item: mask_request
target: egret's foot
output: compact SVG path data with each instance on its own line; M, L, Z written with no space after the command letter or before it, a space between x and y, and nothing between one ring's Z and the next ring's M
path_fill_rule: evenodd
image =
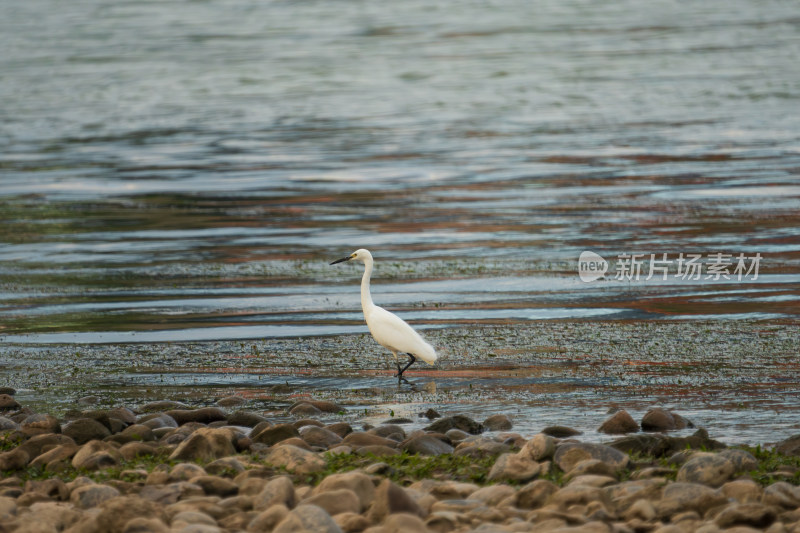
M410 353L406 354L408 355L410 359L406 366L401 369L400 368L399 361L398 364L398 377L402 376L402 375L416 360L415 356Z

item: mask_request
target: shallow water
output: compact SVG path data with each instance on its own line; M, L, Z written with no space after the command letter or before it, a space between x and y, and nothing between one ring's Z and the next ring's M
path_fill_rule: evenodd
M61 373L72 368L63 353L92 351L121 387L131 343L150 355L178 343L244 342L280 343L291 354L336 338L352 344L365 333L358 302L359 268L327 263L359 247L371 248L377 259L373 296L452 350L446 331L480 332L500 325L525 330L581 319L605 328L610 321L716 323L725 331L764 326L796 336L800 305L800 123L796 119L800 85L800 22L793 2L654 2L644 8L637 2L466 2L455 8L423 2L245 2L241 0L146 2L34 0L0 5L0 337L0 364L19 385L50 399L79 391L50 394L41 382L16 373L16 362L51 353ZM718 253L751 258L760 253L759 276L687 279L676 272L679 254L701 254L705 269ZM242 386L242 382L199 371L215 360L208 353L169 375L176 392L197 383ZM578 276L578 256L588 249L611 261L605 279L585 283ZM773 399L786 410L798 406L775 384L752 407L755 418L768 421ZM332 370L315 374L316 393L359 386ZM614 279L622 254L644 254L642 276ZM670 258L669 276L646 279L649 254ZM574 397L565 395L547 407L560 416L576 406ZM720 405L700 417L742 425ZM103 382L78 372L76 388L93 389ZM784 357L767 344L757 348L767 362ZM507 382L508 375L488 375L485 389ZM357 377L381 388L384 374ZM508 409L495 397L482 409ZM683 406L680 392L661 398ZM481 351L487 369L497 361ZM147 386L171 395L159 381ZM626 398L614 388L608 402ZM567 376L555 373L554 382L568 384Z
M761 322L721 321L656 322L595 321L544 321L530 324L480 325L425 330L428 337L439 349L440 360L434 368L420 363L408 371L408 381L400 384L393 376L393 360L365 334L215 342L103 345L23 345L7 347L6 371L21 388L16 398L27 404L61 412L74 407L79 396L95 396L101 405L136 405L167 397L195 405L211 405L216 398L236 394L249 400L245 407L266 412L271 418L284 419L287 406L304 398L330 399L342 405L347 413L327 416L332 420L344 419L353 423L377 423L395 417L410 417L417 428L427 423L417 415L432 406L443 414L465 413L479 420L494 413L508 414L514 421L514 430L528 437L549 425L570 425L594 441L611 439L596 432L611 408L626 408L637 420L653 405L672 408L725 443L770 444L800 432L800 365L795 354L800 337L797 328Z

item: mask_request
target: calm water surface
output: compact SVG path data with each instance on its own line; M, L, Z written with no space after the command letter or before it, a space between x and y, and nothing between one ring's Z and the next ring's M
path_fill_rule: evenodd
M496 326L520 328L555 320L621 321L715 323L726 332L730 321L777 329L794 340L800 315L800 99L800 21L794 1L632 2L480 1L446 5L427 2L269 1L222 0L154 2L34 0L0 5L0 338L0 363L17 387L47 396L48 387L25 374L45 347L68 369L63 354L93 343L123 367L129 363L121 344L150 345L155 353L172 342L280 343L285 351L301 353L309 338L346 338L377 358L371 369L385 369L381 351L365 338L358 297L359 268L327 263L359 247L371 248L378 262L373 297L435 336L448 329L495 340L480 353L509 348L491 333ZM613 279L620 254L665 254L671 259L683 254L761 255L758 278L686 280L676 276L674 262L667 279ZM589 249L612 261L606 279L584 284L577 275L579 254ZM320 394L366 380L318 368ZM797 398L776 385L764 390L800 423ZM783 361L785 349L755 344L767 360ZM173 372L177 392L201 374ZM524 360L535 361L543 343L531 336ZM239 374L225 386L244 387L250 382ZM705 414L711 419L726 410L721 402ZM790 385L800 382L795 367L785 373ZM590 388L604 386L600 377L585 376ZM679 393L661 399L684 408ZM455 352L443 336L441 350ZM493 365L488 355L474 365Z

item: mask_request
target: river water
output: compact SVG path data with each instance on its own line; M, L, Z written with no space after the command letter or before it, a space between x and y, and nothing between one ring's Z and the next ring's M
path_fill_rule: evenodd
M80 391L187 397L199 386L220 394L240 391L276 407L296 393L336 397L339 390L370 391L389 379L389 364L365 333L358 297L359 267L327 263L363 246L377 257L373 298L427 332L446 356L428 388L340 401L373 406L377 414L447 401L470 411L508 409L501 395L477 398L508 383L504 365L556 364L562 353L539 339L552 328L592 323L604 341L618 338L617 325L657 328L666 345L683 346L687 335L710 330L720 359L744 346L757 350L763 369L734 356L734 377L761 384L746 403L754 423L718 427L729 439L759 441L778 404L786 434L800 429L800 372L794 362L800 306L800 22L794 2L568 1L369 2L208 0L192 1L35 0L0 4L0 363L28 401L69 402L79 393L41 377L42 369L77 380ZM634 403L621 377L601 377L591 364L576 383L554 370L547 378L529 373L515 388L520 419L540 416L543 406L529 390L551 380L572 391L602 393L597 417L612 403L642 410L654 402L690 410L685 388L638 390ZM200 371L196 342L210 350L220 342L237 362L258 346L259 362L219 381ZM324 362L294 392L256 391L252 375L284 382L304 368L309 345ZM736 389L728 374L694 362L669 379ZM578 257L590 250L609 262L603 279L581 281ZM356 375L336 371L337 352L327 342L341 342L366 362ZM151 375L130 354L171 351L184 363L165 362ZM564 394L548 409L588 431L599 424L570 418L577 396ZM725 420L735 400L724 395L695 414L700 419ZM567 361L612 357L591 346L568 347ZM521 347L496 332L508 328L531 332ZM687 276L684 260L697 255L700 274ZM673 355L647 353L653 370ZM71 353L94 353L93 364L77 364ZM621 362L638 357L630 346L616 352ZM209 356L211 366L231 368L231 361ZM102 367L111 383L84 369ZM467 359L473 375L456 376ZM687 348L687 360L707 360ZM173 388L160 388L166 373Z

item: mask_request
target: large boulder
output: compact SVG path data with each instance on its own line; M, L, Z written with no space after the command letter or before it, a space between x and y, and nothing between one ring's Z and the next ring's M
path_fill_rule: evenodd
M609 418L605 420L598 430L599 432L607 434L622 434L638 432L639 430L639 426L630 414L624 410L620 410L615 413Z
M9 394L0 394L0 412L10 411L14 411L20 408L20 404Z
M326 476L314 490L314 494L341 489L346 489L351 491L357 495L361 504L361 511L366 510L373 502L375 495L375 487L370 477L362 472L346 472Z
M260 430L258 425L251 431L249 436L253 442L271 446L287 439L300 436L296 427L291 424L280 424L272 426L264 427Z
M380 523L387 517L392 514L399 513L406 513L425 518L425 513L416 500L409 495L405 490L388 479L384 479L378 486L376 490L374 499L367 516L372 523Z
M447 443L431 435L418 435L407 440L400 445L400 448L410 453L424 455L436 455L449 454L454 451L453 447Z
M91 484L83 485L76 488L70 493L70 500L72 504L81 509L87 509L98 506L105 501L120 496L120 492L116 489L110 486L92 483Z
M658 457L665 457L687 449L696 449L715 450L724 449L726 445L709 437L707 432L703 429L698 429L693 435L686 437L677 437L654 434L645 434L629 435L615 440L608 445L625 453L634 454L650 455Z
M353 491L346 489L336 489L317 493L304 500L304 504L310 504L319 506L332 516L344 513L361 513L361 504L359 498Z
M81 445L93 440L101 440L111 435L110 429L100 422L92 418L79 418L69 423L63 430L63 434L70 437L79 445Z
M52 433L61 433L61 425L57 418L46 414L32 414L25 418L20 424L22 432L29 437L37 435Z
M341 413L346 411L344 407L334 402L321 400L300 400L288 408L290 412L299 406L304 404L312 406L320 412L336 414Z
M526 442L520 451L521 454L527 454L533 461L542 461L553 458L556 448L556 442L554 438L548 435L541 433L539 433Z
M616 470L621 470L627 468L630 463L630 459L628 455L612 447L600 444L577 442L567 442L559 445L556 450L554 457L554 461L561 470L568 473L575 465L587 459L595 459L608 464Z
M326 461L317 454L292 445L280 445L271 449L269 453L266 457L267 462L276 466L281 466L290 472L300 474L307 474L320 471L324 469L326 465Z
M800 434L788 438L778 443L775 447L775 451L782 454L787 455L800 456Z
M83 445L75 454L72 459L72 464L76 469L95 470L118 465L123 459L121 454L116 447L109 443L97 440L93 440Z
M325 510L315 505L303 504L289 512L283 520L273 529L273 533L342 533L342 531L333 519Z
M260 423L268 420L265 417L257 413L244 410L238 410L228 415L227 420L228 424L233 426L254 427Z
M274 478L267 482L259 493L252 499L253 507L256 511L264 511L278 504L283 505L290 509L294 507L297 501L294 486L291 479L287 476L280 476Z
M217 428L201 428L194 431L187 439L180 443L170 456L170 460L202 460L209 461L232 455L236 453L233 443L233 432L227 429Z
M209 424L216 421L223 421L227 419L225 412L221 409L216 407L207 407L196 409L177 409L166 411L165 414L173 418L179 425L183 425L192 422L204 424Z
M299 428L299 435L307 444L313 447L326 448L340 444L343 440L341 436L326 428L312 425L307 425Z
M349 434L343 439L342 444L355 448L359 448L367 446L385 446L390 448L394 448L398 445L397 441L372 434L360 432L354 432Z
M506 431L512 429L513 424L510 418L504 414L497 414L487 417L482 424L485 429L489 431Z
M30 462L30 466L38 469L53 470L56 465L64 463L71 460L74 455L81 449L75 443L66 443L54 447L36 457Z
M127 523L135 518L144 517L157 519L162 522L166 522L166 516L161 506L150 501L133 496L120 496L103 502L100 506L100 511L94 518L95 531L102 532L123 531Z
M661 499L656 506L658 514L661 518L666 519L678 513L689 511L696 511L700 516L704 516L706 512L715 507L728 503L727 499L723 493L708 486L696 483L676 482L667 485L663 490Z
M721 486L731 478L735 472L735 466L733 462L727 458L718 454L706 453L697 453L682 465L677 474L677 482L698 483L716 488Z
M483 425L468 417L461 415L453 415L455 416L446 417L438 419L424 429L428 432L439 433L443 434L452 429L459 429L471 434L481 434L484 430Z
M504 481L527 482L534 478L539 474L541 466L526 453L506 453L499 456L492 467L488 475L488 481Z
M739 526L743 526L762 529L770 526L777 519L777 514L774 508L758 503L732 503L725 508L715 517L714 521L720 528L729 528Z
M515 505L521 509L536 509L543 506L550 498L554 494L559 490L559 487L550 481L540 479L532 482L522 487L515 495Z
M692 423L683 417L675 413L662 408L652 408L647 411L643 417L641 423L641 427L643 431L654 432L668 431L672 430L683 429L687 427L695 427Z

